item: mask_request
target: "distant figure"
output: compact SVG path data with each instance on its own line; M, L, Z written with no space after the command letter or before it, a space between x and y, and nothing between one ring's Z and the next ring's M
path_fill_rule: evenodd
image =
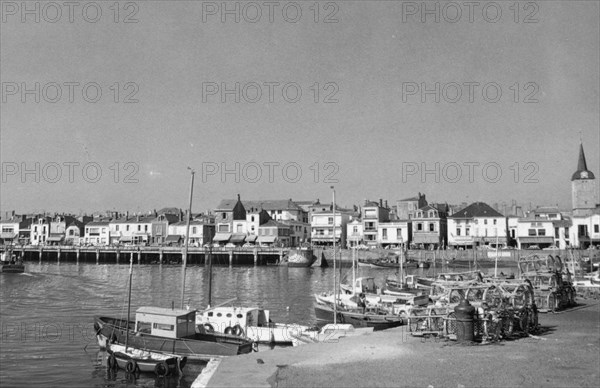
M366 310L366 299L364 293L359 294L359 298L357 304L359 308L362 308L362 313L364 314Z

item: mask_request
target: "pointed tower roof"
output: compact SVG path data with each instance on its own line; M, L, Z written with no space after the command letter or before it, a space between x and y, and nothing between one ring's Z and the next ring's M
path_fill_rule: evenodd
M587 169L587 166L584 152L582 143L580 143L580 149L578 163L577 170L572 176L572 181L580 179L589 179L591 180L596 178L593 173Z

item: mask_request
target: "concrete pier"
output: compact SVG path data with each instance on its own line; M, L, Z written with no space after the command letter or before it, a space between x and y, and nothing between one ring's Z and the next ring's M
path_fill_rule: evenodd
M600 346L597 329L600 322L600 308L597 302L587 302L558 314L540 314L541 331L537 335L493 344L460 345L454 341L412 337L405 326L341 339L336 342L311 344L290 348L278 348L212 361L197 378L192 387L337 387L391 386L396 387L453 387L476 386L502 387L531 386L558 386L600 387Z

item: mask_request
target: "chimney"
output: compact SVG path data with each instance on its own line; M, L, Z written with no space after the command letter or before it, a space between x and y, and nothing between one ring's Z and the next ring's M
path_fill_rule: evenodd
M140 220L140 218L139 213L136 218L136 221L139 222Z
M129 218L129 211L126 211L126 220L130 219Z
M242 200L240 199L240 195L238 192L237 197L238 201Z
M389 201L385 200L385 208L388 208L388 202Z
M379 202L379 206L382 207L383 207L383 201L380 197Z

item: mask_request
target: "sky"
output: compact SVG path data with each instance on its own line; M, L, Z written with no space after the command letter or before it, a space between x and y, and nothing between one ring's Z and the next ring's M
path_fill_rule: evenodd
M579 145L582 138L589 169L600 177L600 10L598 1L474 2L471 9L462 2L350 1L245 2L159 1L115 1L74 2L70 9L61 2L0 2L0 158L2 165L0 211L88 212L110 210L146 211L167 206L188 207L191 169L195 171L193 211L213 210L222 198L318 200L330 202L334 185L337 203L348 206L382 198L391 202L425 192L429 201L454 203L473 202L556 205L569 210L571 203L571 174L576 170Z

